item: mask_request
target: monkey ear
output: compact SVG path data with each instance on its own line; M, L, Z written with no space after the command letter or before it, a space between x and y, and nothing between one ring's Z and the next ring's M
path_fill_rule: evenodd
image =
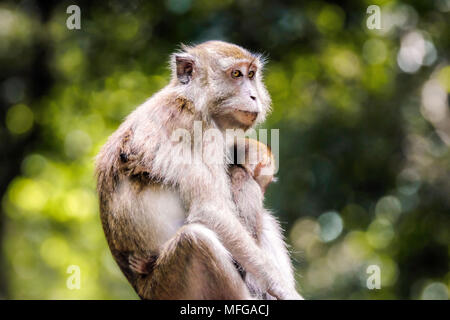
M194 67L194 61L192 57L183 55L176 55L175 57L176 69L176 74L178 79L182 84L186 84L190 82L192 75Z

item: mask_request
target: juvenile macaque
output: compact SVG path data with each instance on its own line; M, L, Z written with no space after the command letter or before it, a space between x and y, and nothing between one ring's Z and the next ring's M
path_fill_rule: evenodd
M140 297L144 299L249 299L255 297L237 269L235 262L252 278L258 293L266 293L278 299L298 299L290 269L286 275L273 253L262 244L270 241L261 231L259 240L241 217L247 215L245 201L241 203L233 196L227 162L227 150L224 137L227 129L246 129L263 120L270 106L270 98L262 81L263 63L259 57L236 45L218 41L210 41L193 47L185 47L171 57L172 79L167 86L131 113L118 129L109 139L99 154L97 160L98 191L100 200L100 213L105 235L114 258ZM200 161L186 162L186 145L173 138L179 128L194 136L199 122L202 133L206 135L209 129L217 129L218 135L195 142L191 149L192 158ZM261 228L275 231L267 236L280 240L278 225L264 215L262 210ZM262 191L253 177L245 182L252 181L259 191L262 206ZM274 254L287 255L284 247Z
M291 262L282 235L281 229L279 223L268 210L264 208L264 193L269 184L274 180L275 164L274 158L270 150L263 144L255 140L247 139L240 139L233 147L234 160L229 169L233 199L236 205L239 218L261 248L271 260L275 263L285 280L290 286L295 287L295 282ZM244 278L252 296L261 299L271 299L273 297L262 289L252 274L245 273Z

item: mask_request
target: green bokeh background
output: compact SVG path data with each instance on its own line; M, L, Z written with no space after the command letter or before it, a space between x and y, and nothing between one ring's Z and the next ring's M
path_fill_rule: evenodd
M0 225L0 298L25 299L131 299L137 298L111 257L100 224L92 161L102 145L127 114L169 81L168 55L182 43L193 44L212 39L222 39L268 55L265 80L273 99L273 112L262 127L280 129L280 158L278 180L267 192L267 204L281 220L291 247L300 290L308 299L448 299L450 282L449 262L450 226L450 111L448 105L450 86L450 0L396 1L305 1L169 0L157 2L139 1L25 1L3 1L0 5L0 183L1 202ZM66 9L72 3L81 7L81 30L68 30ZM368 5L381 6L381 30L369 30L366 25ZM381 290L369 290L366 285L368 265L379 265L381 272ZM81 290L69 290L66 285L69 265L78 265L81 271Z

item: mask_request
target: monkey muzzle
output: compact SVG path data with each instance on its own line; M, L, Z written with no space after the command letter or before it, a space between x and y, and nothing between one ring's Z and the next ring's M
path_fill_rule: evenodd
M238 128L246 130L253 125L258 115L258 112L246 111L233 108L229 111L225 113L221 113L213 116L214 120L221 128L226 129L234 129Z
M252 126L256 119L258 115L258 112L254 112L237 110L234 113L236 120L237 120L242 124L249 127Z

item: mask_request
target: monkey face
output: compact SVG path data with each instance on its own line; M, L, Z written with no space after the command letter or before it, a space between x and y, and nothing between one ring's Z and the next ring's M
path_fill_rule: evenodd
M213 114L213 118L220 127L224 129L233 128L247 129L255 123L259 115L265 111L266 107L264 99L264 92L261 94L262 89L258 87L258 82L262 84L260 78L257 74L258 70L257 66L255 62L256 58L250 61L243 61L232 64L221 74L223 91L227 92L227 96L220 104L216 106Z
M175 56L173 69L180 87L184 88L187 96L191 95L197 110L208 113L221 129L247 129L256 123L264 121L266 114L270 108L271 99L262 81L262 70L264 62L260 55L256 55L236 45L220 41L209 41L193 47L184 47L184 52Z

